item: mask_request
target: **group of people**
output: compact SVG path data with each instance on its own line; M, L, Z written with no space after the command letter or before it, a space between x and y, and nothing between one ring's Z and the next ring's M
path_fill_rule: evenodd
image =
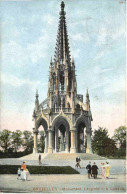
M21 166L21 168L18 168L18 173L17 171L18 176L17 179L19 180L23 180L24 181L28 180L28 178L30 174L26 166L26 162L24 161Z
M98 167L95 162L94 162L92 166L91 167L91 162L89 162L89 163L86 167L88 175L88 179L89 178L93 176L95 180L97 177L99 168ZM101 174L103 179L107 179L106 178L108 179L110 174L110 167L109 162L106 162L106 164L102 163L101 164Z
M94 161L93 165L92 166L90 161L89 163L86 167L88 175L89 180L91 178L89 177L94 177L95 180L97 177L99 168L98 167ZM101 174L103 179L107 179L106 178L108 179L110 174L110 167L109 162L106 162L106 164L102 163L101 164ZM77 167L81 168L80 161L81 163L81 161L80 157L77 157L76 159L76 163L75 167L76 167L79 168Z

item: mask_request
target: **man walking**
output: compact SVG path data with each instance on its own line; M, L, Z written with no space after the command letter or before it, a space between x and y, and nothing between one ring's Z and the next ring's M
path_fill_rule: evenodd
M91 162L89 162L89 163L86 167L88 175L89 180L91 175L92 177L91 172Z
M41 162L41 155L39 153L39 159L38 157L39 163L39 165L43 164Z
M98 171L98 167L94 161L92 168L92 173L94 177L95 180L97 177Z
M81 161L80 157L77 157L76 160L76 166L74 166L78 168L79 166L81 169L80 161Z

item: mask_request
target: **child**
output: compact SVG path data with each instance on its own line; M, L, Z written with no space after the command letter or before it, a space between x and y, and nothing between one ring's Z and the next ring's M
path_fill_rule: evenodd
M17 179L20 180L21 178L21 171L19 167L17 173L18 175Z

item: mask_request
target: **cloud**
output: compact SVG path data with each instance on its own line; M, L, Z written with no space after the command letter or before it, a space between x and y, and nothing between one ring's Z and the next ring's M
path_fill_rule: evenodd
M1 83L3 84L7 84L15 87L19 87L25 85L33 86L34 87L39 85L40 83L40 81L32 81L28 79L22 79L24 78L20 79L17 77L13 75L6 74L2 74L1 77Z
M49 34L46 33L46 31L43 31L42 34L42 36L38 37L38 39L33 43L27 43L27 45L25 46L21 46L18 42L10 40L8 43L4 43L3 42L1 51L2 55L2 65L4 66L8 66L9 64L12 66L23 66L28 65L31 61L32 63L36 63L41 59L46 58L48 54L49 44L51 42Z
M56 22L58 18L57 18L50 14L46 14L46 16L45 14L42 21L47 24L50 25L54 25Z
M74 56L74 58L78 58L80 54L80 49L71 49L72 56Z
M103 50L102 52L98 52L94 58L94 60L98 60L103 57L105 53L104 52Z

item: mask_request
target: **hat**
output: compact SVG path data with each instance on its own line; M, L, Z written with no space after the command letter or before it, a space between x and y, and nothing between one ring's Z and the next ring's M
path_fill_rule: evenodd
M26 161L23 161L23 163L26 163Z

